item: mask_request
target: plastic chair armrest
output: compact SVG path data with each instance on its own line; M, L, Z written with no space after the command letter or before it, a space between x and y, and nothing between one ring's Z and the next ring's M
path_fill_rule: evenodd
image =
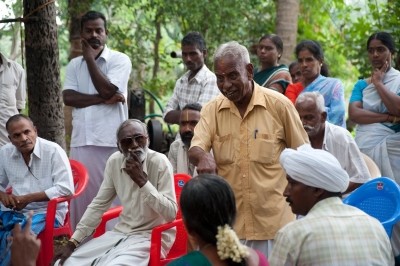
M150 261L149 265L153 265L154 261L152 263L152 260L161 258L161 236L162 232L177 226L184 223L182 219L178 219L171 222L157 226L152 229L151 237L150 256Z
M101 220L100 224L97 227L93 235L94 238L98 237L105 233L106 223L110 220L119 217L120 213L122 212L123 208L122 206L117 206L112 208L111 208L104 213Z
M46 211L45 230L44 230L39 234L42 241L42 245L41 249L46 250L52 249L53 247L53 235L54 231L55 215L57 208L57 204L68 201L74 196L70 195L72 196L61 197L55 198L48 201L47 209Z

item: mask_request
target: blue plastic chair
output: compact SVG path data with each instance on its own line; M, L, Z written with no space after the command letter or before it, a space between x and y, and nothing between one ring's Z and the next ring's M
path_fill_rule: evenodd
M392 179L385 177L381 177L370 180L361 186L344 199L344 203L358 208L360 209L369 215L379 220L385 229L390 239L391 236L393 225L400 221L400 186Z

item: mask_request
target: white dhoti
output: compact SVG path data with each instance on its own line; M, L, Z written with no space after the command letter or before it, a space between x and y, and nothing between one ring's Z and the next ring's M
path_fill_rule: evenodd
M63 266L76 266L78 265L83 266L88 265L99 266L103 265L107 266L112 265L124 265L129 266L133 265L138 266L147 266L149 262L150 244L150 233L137 233L132 235L128 235L112 231L109 231L99 237L91 240L76 249L68 259L64 262ZM58 260L54 265L59 265Z
M76 227L87 208L97 194L102 182L106 163L111 154L119 150L113 147L85 146L80 147L72 147L70 151L70 158L81 162L87 169L89 176L89 182L84 192L79 197L72 200L71 203L70 210L71 224L74 232ZM114 219L116 220L107 224L107 230L112 230L118 219ZM110 207L120 205L120 201L117 197Z

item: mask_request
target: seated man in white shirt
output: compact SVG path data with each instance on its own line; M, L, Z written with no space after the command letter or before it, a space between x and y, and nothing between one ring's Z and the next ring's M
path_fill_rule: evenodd
M350 183L345 193L349 193L367 181L371 178L368 168L356 143L350 133L342 127L337 126L327 121L327 113L325 109L324 97L318 92L306 92L299 95L296 101L295 106L298 112L304 128L308 135L312 147L316 149L322 149L329 152L337 158L343 169L347 172L350 177Z
M1 223L0 232L1 243L0 250L6 250L10 247L3 246L12 229L16 223L26 224L26 215L33 210L32 225L32 230L35 234L39 234L45 227L45 221L47 205L47 201L51 199L63 196L68 196L74 193L74 187L72 173L68 158L64 150L57 144L38 137L36 128L30 118L20 113L9 118L6 124L6 128L11 142L5 145L0 148L0 185L2 189L0 192L0 200L3 206L0 212L0 219ZM67 211L67 203L62 203L57 206L55 226L63 225ZM0 261L10 261L9 252L1 252Z
M347 265L394 265L394 259L388 235L379 221L360 210L352 206L344 204L341 199L341 195L348 187L349 177L336 158L328 152L320 149L313 149L310 145L306 144L296 150L286 149L280 154L280 163L286 172L288 183L283 193L294 214L306 216L301 219L291 222L279 230L275 237L275 242L271 255L268 259L271 266L296 265L328 265L332 266Z
M188 154L187 153L190 146L193 135L194 129L200 119L200 113L202 106L197 103L190 103L183 107L180 115L179 126L179 132L180 138L177 138L170 146L168 157L173 167L174 174L177 173L185 173L196 177L197 173L194 165L189 162Z
M149 259L151 230L158 225L175 220L177 210L177 203L174 189L172 168L166 156L160 153L148 149L149 140L146 125L139 120L129 119L122 123L117 131L118 147L120 151L111 155L107 162L103 180L98 193L89 206L78 224L74 233L66 246L56 254L55 259L60 259L55 265L125 265L148 266ZM118 222L112 231L108 231L103 235L79 246L80 242L92 234L100 222L103 214L110 207L113 200L117 195L120 199L123 209ZM162 255L166 255L174 239L174 232L168 232L162 237L163 242Z

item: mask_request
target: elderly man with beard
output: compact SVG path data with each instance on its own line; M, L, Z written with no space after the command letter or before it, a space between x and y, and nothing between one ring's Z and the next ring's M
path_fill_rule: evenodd
M189 162L188 154L188 150L190 146L193 135L194 129L200 119L200 113L202 106L197 103L191 103L184 106L181 112L180 116L179 125L179 129L180 139L178 138L170 145L170 149L168 154L168 158L173 166L174 173L185 173L191 176L196 176L197 172L194 165Z
M286 172L288 183L283 193L294 214L306 216L289 224L277 232L273 249L269 260L270 266L297 265L333 266L352 265L394 265L394 258L388 236L379 221L356 208L342 203L341 196L348 186L349 177L336 158L328 152L320 149L314 149L309 145L303 145L296 150L292 149L285 149L280 156L280 163Z
M323 95L318 92L306 92L299 95L296 101L295 106L298 112L304 128L308 134L312 147L316 149L322 149L329 152L338 159L343 169L347 172L350 177L350 182L346 192L347 193L352 191L367 181L371 178L369 171L361 153L356 143L350 133L345 129L339 126L333 124L327 121L327 113L325 109L324 99Z
M166 156L148 148L149 143L146 125L137 119L131 119L122 123L117 131L118 146L120 151L112 154L107 162L104 178L98 193L86 210L75 231L68 243L61 251L56 254L55 259L61 259L56 265L129 265L148 266L149 258L151 230L156 226L174 220L177 212L177 206L173 182L173 174L171 165ZM80 246L80 242L92 234L100 222L103 213L110 207L113 200L116 196L120 198L123 210L120 216L120 220L116 225L113 230ZM163 254L165 256L174 239L173 231L163 235Z
M84 194L71 202L71 224L74 229L85 211L87 206L98 192L103 176L106 163L111 154L117 151L115 132L119 125L128 118L128 108L126 103L128 82L131 70L131 62L128 56L120 52L109 49L106 44L108 34L106 18L103 14L95 11L89 11L81 17L81 33L82 55L71 60L67 66L63 92L63 98L65 105L73 107L72 112L72 127L70 157L83 163L87 169L90 177L88 186ZM113 205L120 205L117 200Z

